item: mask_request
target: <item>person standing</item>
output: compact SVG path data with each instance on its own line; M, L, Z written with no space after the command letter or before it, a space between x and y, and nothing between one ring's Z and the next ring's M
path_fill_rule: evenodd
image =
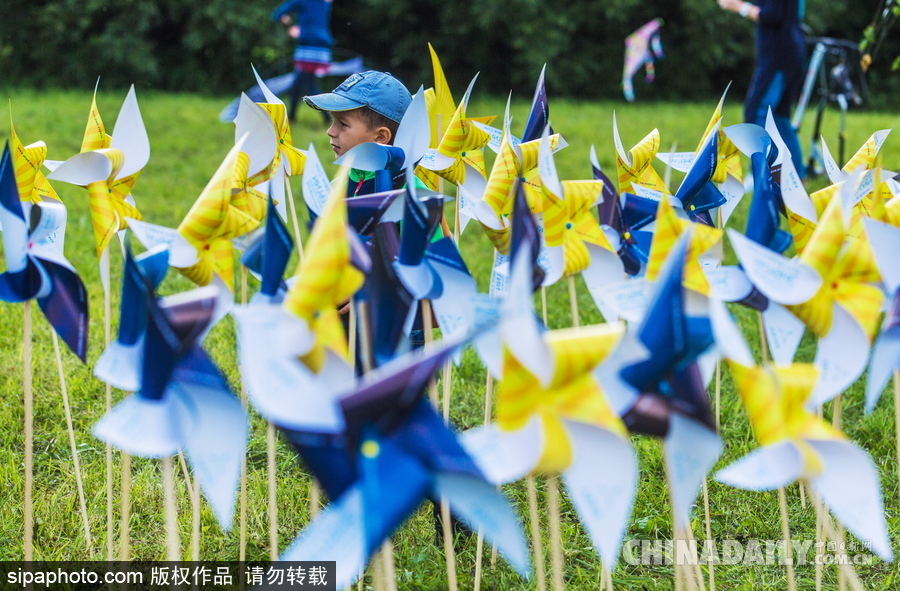
M757 23L756 44L756 66L744 106L744 118L746 122L765 126L767 110L771 107L776 125L791 154L792 159L801 178L805 177L801 146L796 131L790 123L790 110L801 94L804 79L806 54L804 37L801 28L804 5L804 0L756 0L756 4L738 0L718 0L719 6Z
M296 41L294 56L294 69L297 75L290 91L290 102L288 117L292 123L295 119L296 110L302 96L320 94L317 77L327 71L332 59L331 49L334 42L330 29L330 23L332 0L286 0L273 11L271 17L273 21L279 20L289 27L289 33Z

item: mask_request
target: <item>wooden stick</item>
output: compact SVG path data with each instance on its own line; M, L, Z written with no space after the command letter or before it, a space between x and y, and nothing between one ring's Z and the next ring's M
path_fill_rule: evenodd
M761 311L757 311L758 322L759 326L760 336L760 340L762 355L763 360L764 364L768 364L770 359L765 329L764 319Z
M560 499L558 483L558 476L552 476L547 479L547 500L549 508L549 529L551 545L551 573L552 587L554 591L560 591L565 588L563 575L564 563L562 548L560 518Z
M196 562L200 560L201 505L200 500L200 491L199 482L195 482L189 486L190 501L191 499L192 519L191 554L191 560ZM191 480L190 476L185 480L190 484ZM182 459L184 454L181 454Z
M273 423L267 422L267 456L268 484L268 505L269 527L269 556L271 561L277 561L279 550L278 543L278 514L276 480L277 469L276 460L276 448L275 427Z
M396 578L394 566L394 554L391 542L388 538L382 545L380 552L381 556L375 558L373 566L373 588L377 590L382 589L386 591L396 591ZM358 305L358 324L360 332L359 338L361 361L364 372L369 374L373 369L374 363L372 355L372 343L370 329L368 303L362 300ZM426 341L430 332L426 331Z
M716 428L718 432L721 427L721 394L720 396L721 388L721 356L717 361L716 365L715 382L715 401L716 413L715 417L716 421Z
M241 464L239 498L239 561L244 562L246 558L247 514L247 455L246 452L243 456ZM241 265L241 305L247 304L247 268ZM245 386L242 379L241 383L240 398L243 406L246 410L248 404Z
M429 300L420 300L420 304L422 308L424 340L428 346L433 342L433 314ZM439 405L436 380L432 377L429 381L429 395L432 405L437 409Z
M120 504L120 529L119 552L119 561L130 561L130 525L131 503L131 486L132 482L131 473L131 455L123 452L122 456L120 480L120 491L121 495Z
M304 252L301 237L300 224L299 226L298 216L290 182L290 178L286 173L284 177L287 196L288 205L292 218L292 222L294 231L295 241L297 246L299 258L301 262L304 260Z
M900 370L895 370L893 373L893 381L895 416L895 433L898 469L898 478L900 478Z
M176 562L180 560L179 539L174 484L174 472L171 457L167 457L161 458L163 476L164 494L165 522L167 549L167 561Z
M86 543L89 555L93 554L92 541L80 465L75 437L71 411L58 337L56 331L51 327L51 336L53 344L64 409L70 448L73 458L73 462L80 509L85 533Z
M786 498L784 488L780 487L778 490L778 496L781 519L782 535L785 546L785 558L789 591L796 591L797 587L794 570L791 542L790 530L788 518Z
M449 423L449 418L451 398L452 361L450 358L445 363L443 369L443 382L442 405L442 413L444 421Z
M549 329L548 319L547 302L547 292L546 287L542 285L541 288L542 312L542 319L545 326Z
M532 539L534 556L536 581L538 591L546 591L546 583L544 566L543 553L537 502L537 496L534 477L530 475L526 478L529 508L530 530Z
M574 276L569 275L568 280L569 296L572 319L572 327L580 327L580 322L578 305L576 291L575 280Z
M834 541L838 548L838 566L841 572L854 591L863 591L863 586L850 561L846 559L845 549L841 545L841 536L838 535L831 524L830 517L825 511L824 504L817 497L813 489L810 486L810 493L827 537Z
M457 579L455 550L453 542L453 536L451 518L449 504L445 498L441 498L440 506L442 526L443 541L448 581L448 589L451 591L457 591L458 587Z
M710 543L713 543L709 504L709 497L707 481L704 479L702 487L704 503L706 538ZM713 553L710 553L707 564L709 577L709 585L710 591L715 591L715 582Z
M696 553L697 545L689 521L685 530L685 537L693 564L693 569L688 569L686 576L690 578L689 582L689 586L696 584L700 586L700 591L706 591L704 580L699 562L699 558Z
M113 473L113 454L112 447L108 442L105 447L106 463L107 520L107 560L112 562L114 555L113 498L114 494ZM104 289L104 315L105 347L108 348L111 342L111 300L109 289ZM105 275L108 279L110 274L110 254L108 250L100 259L101 269L101 276ZM105 383L105 404L107 413L112 409L112 385Z
M24 559L27 563L33 560L33 452L34 445L33 422L32 344L31 300L25 300L23 308L24 312L23 321L23 382L25 461L24 505L23 509L24 517Z
M474 580L474 591L480 591L481 584L484 536L483 531L479 530L477 540L476 559ZM487 372L484 406L484 418L483 422L486 426L490 421L492 413L492 401L493 377L489 370ZM493 553L496 553L496 546L493 546Z

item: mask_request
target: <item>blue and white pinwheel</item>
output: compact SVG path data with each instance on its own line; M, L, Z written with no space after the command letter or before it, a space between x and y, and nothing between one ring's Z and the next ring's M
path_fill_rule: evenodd
M347 431L338 439L290 437L333 502L298 537L280 557L284 560L337 560L336 586L343 589L355 579L371 555L425 498L446 499L453 513L497 544L500 551L521 574L526 575L529 569L528 552L517 518L506 500L484 476L431 405L422 396L429 380L463 341L456 341L431 351L416 351L375 370L356 391L339 401Z
M127 256L125 274L132 286L139 286L139 306L146 312L146 329L143 337L142 366L140 370L140 390L117 405L95 424L92 431L96 437L132 455L150 458L168 457L183 450L221 526L227 530L231 527L233 509L247 437L247 417L242 405L230 390L227 381L201 347L200 341L216 317L218 287L208 286L159 300L153 294L151 278L132 257ZM148 268L158 269L158 261L154 261ZM140 325L140 319L135 319L129 326Z
M53 199L34 204L20 201L11 155L7 144L0 160L0 219L2 223L4 252L7 268L5 273L0 274L0 300L11 302L23 302L35 298L51 325L67 345L83 362L86 358L88 341L88 300L84 284L64 255L63 248L67 213L64 205Z

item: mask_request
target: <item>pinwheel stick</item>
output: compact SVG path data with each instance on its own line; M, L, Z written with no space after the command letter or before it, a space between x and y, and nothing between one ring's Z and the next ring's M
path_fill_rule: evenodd
M106 468L107 516L107 560L112 562L114 554L114 522L113 506L114 502L113 461L113 452L111 444L107 443L105 447ZM109 348L111 341L111 300L109 287L104 288L104 331L105 347ZM101 277L110 277L110 267L109 250L107 249L100 258L101 272ZM105 383L105 404L107 413L112 409L112 384ZM129 535L126 527L121 533L125 536Z
M302 244L300 228L295 201L293 195L289 176L284 175L288 205L292 219L292 223L295 237L295 241L297 245L300 262L304 261L304 252Z
M242 459L240 477L239 508L239 561L244 561L246 556L247 514L247 458L245 453ZM241 304L246 305L248 296L247 291L247 284L248 280L246 267L241 265ZM247 399L246 390L242 380L241 384L240 397L242 405L246 410L247 404Z
M863 586L851 562L847 559L841 537L835 530L825 509L824 504L820 501L812 488L810 486L810 494L817 511L817 514L827 537L836 543L839 553L837 562L841 573L846 579L853 591L863 591Z
M560 591L564 590L563 574L564 564L562 546L560 519L560 499L558 483L558 476L552 476L547 479L547 499L549 511L549 532L551 544L551 578L553 591Z
M424 338L426 345L430 345L433 341L433 326L434 328L433 312L429 300L419 300L422 309ZM439 404L437 386L433 376L429 382L429 395L432 405L437 409Z
M477 538L476 557L474 580L474 591L480 591L481 584L484 537L483 531L479 529ZM484 419L483 424L486 425L490 422L492 411L492 401L493 377L489 370L487 372L484 408ZM494 564L493 560L496 556L496 546L493 546L492 568Z
M534 476L529 475L526 479L529 508L530 530L533 546L536 582L538 591L546 591L546 582L543 555L543 549L540 528L540 524L538 512L537 496Z
M278 559L278 519L277 500L276 479L275 477L277 468L276 463L276 450L275 427L273 423L267 422L267 467L269 476L268 481L269 530L269 542L270 546L269 550L270 560L274 561Z
M789 591L796 591L796 581L794 572L792 552L789 522L788 521L787 505L785 492L783 487L779 487L778 492L779 507L781 516L782 535L785 548L785 559L787 574Z
M573 275L568 276L568 284L569 296L572 318L572 327L580 327L580 322L579 313L575 283L575 279Z
M122 457L120 483L120 523L119 558L122 562L130 560L130 539L129 530L131 502L131 455L123 452Z
M702 488L704 503L705 526L706 538L712 543L712 537L708 489L707 480L704 478ZM712 553L710 553L707 565L708 566L709 582L710 591L715 591L714 563Z
M201 515L200 494L199 483L194 482L192 486L190 477L185 478L189 488L189 493L191 502L192 516L191 558L192 561L200 561L200 527ZM180 454L181 461L183 462L183 455Z
M174 562L180 560L179 540L174 483L174 472L171 457L165 457L161 459L163 476L164 494L165 523L167 546L167 560Z
M897 451L898 468L900 468L900 370L895 370L893 374L894 405L895 409L895 432Z
M33 506L32 502L33 476L33 397L32 374L32 344L31 301L27 299L24 303L23 348L23 364L24 368L23 381L24 411L25 460L24 521L24 558L26 562L33 560Z
M89 554L93 553L92 541L82 478L81 474L80 461L78 456L70 405L67 389L57 333L51 328L51 334L57 366L70 446L72 456L81 515L85 532L86 543Z

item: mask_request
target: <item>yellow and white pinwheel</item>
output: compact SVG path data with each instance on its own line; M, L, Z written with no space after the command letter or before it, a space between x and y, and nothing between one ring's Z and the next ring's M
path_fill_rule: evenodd
M10 151L13 163L18 191L22 201L37 203L48 199L59 200L57 193L52 187L41 170L47 155L47 145L42 141L35 142L26 146L21 143L10 116Z
M702 267L700 257L722 239L723 230L700 224L678 216L675 209L669 202L668 197L664 196L660 199L657 212L654 232L646 270L646 278L652 282L658 277L669 254L681 235L689 228L693 229L689 243L685 263L683 285L687 288L707 296L710 294L710 286Z
M287 292L283 304L285 310L306 322L310 335L309 351L300 359L315 373L325 366L328 351L347 361L348 357L347 343L338 310L364 283L365 275L351 264L351 246L348 240L348 220L345 200L348 169L344 168L334 183L328 200L310 235L305 258L298 266L297 279Z
M241 150L243 142L239 141L230 151L179 226L176 231L195 251L195 260L192 264L176 268L200 287L211 283L214 274L219 276L233 292L234 252L231 240L249 232L259 226L259 220L232 204L234 196L241 193L233 188L246 178L250 158Z
M140 214L133 204L130 194L137 178L149 159L150 151L149 142L137 102L133 85L121 108L112 137L107 135L96 103L96 91L93 99L80 153L62 163L45 163L55 168L47 178L86 187L89 194L91 215L97 255L102 259L114 234L126 228L126 218L140 219ZM108 280L104 278L104 287L108 289Z
M592 207L602 201L603 180L559 181L546 130L539 151L539 165L541 198L539 204L542 215L544 244L547 249L561 248L562 267L558 270L545 269L549 275L567 277L580 273L591 265L593 254L599 254L590 245L603 249L618 260L616 253L591 211ZM558 257L548 256L548 260L555 262Z
M798 363L787 366L761 367L756 365L739 331L723 305L718 304L711 314L718 346L726 358L760 447L718 473L717 480L739 488L751 490L773 490L799 480L805 480L839 520L859 538L872 541L874 551L888 561L892 556L884 518L877 470L868 454L850 441L839 431L818 417L807 408L820 376L816 366Z
M660 136L658 130L654 129L637 144L626 154L624 150L618 130L616 117L614 113L613 118L613 130L617 156L618 184L619 194L628 193L635 193L633 183L668 195L669 192L663 180L653 168L652 163L660 148Z

